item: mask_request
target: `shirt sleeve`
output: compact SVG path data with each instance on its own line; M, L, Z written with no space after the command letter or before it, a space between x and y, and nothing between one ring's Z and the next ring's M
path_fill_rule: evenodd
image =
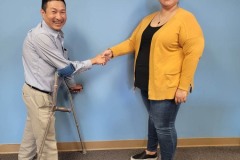
M37 52L42 59L49 64L57 69L61 69L64 68L71 63L72 63L75 68L75 70L74 74L79 73L80 73L91 68L92 66L91 62L90 60L82 61L71 61L65 58L63 54L59 50L56 45L54 40L52 38L45 34L37 34L39 35L35 36L35 45Z

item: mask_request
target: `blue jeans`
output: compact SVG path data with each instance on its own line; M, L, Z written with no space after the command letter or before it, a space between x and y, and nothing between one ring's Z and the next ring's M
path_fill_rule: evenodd
M177 142L177 135L175 127L175 121L180 105L175 103L174 99L170 100L149 100L148 97L148 92L142 90L141 92L142 98L147 109L149 114L148 127L148 137L147 150L149 151L156 152L159 143L161 155L161 160L173 160L174 155L176 150Z

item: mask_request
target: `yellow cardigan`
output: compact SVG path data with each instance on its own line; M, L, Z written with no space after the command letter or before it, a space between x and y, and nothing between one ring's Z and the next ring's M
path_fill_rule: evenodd
M176 14L163 26L155 33L152 39L150 51L149 66L149 84L148 95L150 100L156 100L173 99L175 95L177 88L188 91L193 85L194 74L196 70L199 60L203 52L204 46L204 37L201 28L193 14L179 7ZM135 53L135 60L134 65L136 62L136 58L137 58L140 46L141 38L143 32L157 13L157 11L147 16L141 21L132 34L130 38L117 45L110 48L113 53L113 57L119 56L130 53Z

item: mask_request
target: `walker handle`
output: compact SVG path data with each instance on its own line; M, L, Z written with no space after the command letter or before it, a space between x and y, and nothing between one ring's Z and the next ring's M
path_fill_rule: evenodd
M55 107L54 111L67 112L71 112L71 109L70 109L63 107Z

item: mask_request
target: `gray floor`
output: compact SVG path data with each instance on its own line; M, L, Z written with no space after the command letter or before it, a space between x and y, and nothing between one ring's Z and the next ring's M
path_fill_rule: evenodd
M203 147L201 148L178 148L177 151L176 155L174 160L240 160L240 147ZM63 152L59 153L59 160L129 160L130 156L142 151L143 150L113 150L109 151L88 151L86 155L84 155L80 152ZM16 154L13 154L9 155L0 155L0 160L17 160L17 156Z

